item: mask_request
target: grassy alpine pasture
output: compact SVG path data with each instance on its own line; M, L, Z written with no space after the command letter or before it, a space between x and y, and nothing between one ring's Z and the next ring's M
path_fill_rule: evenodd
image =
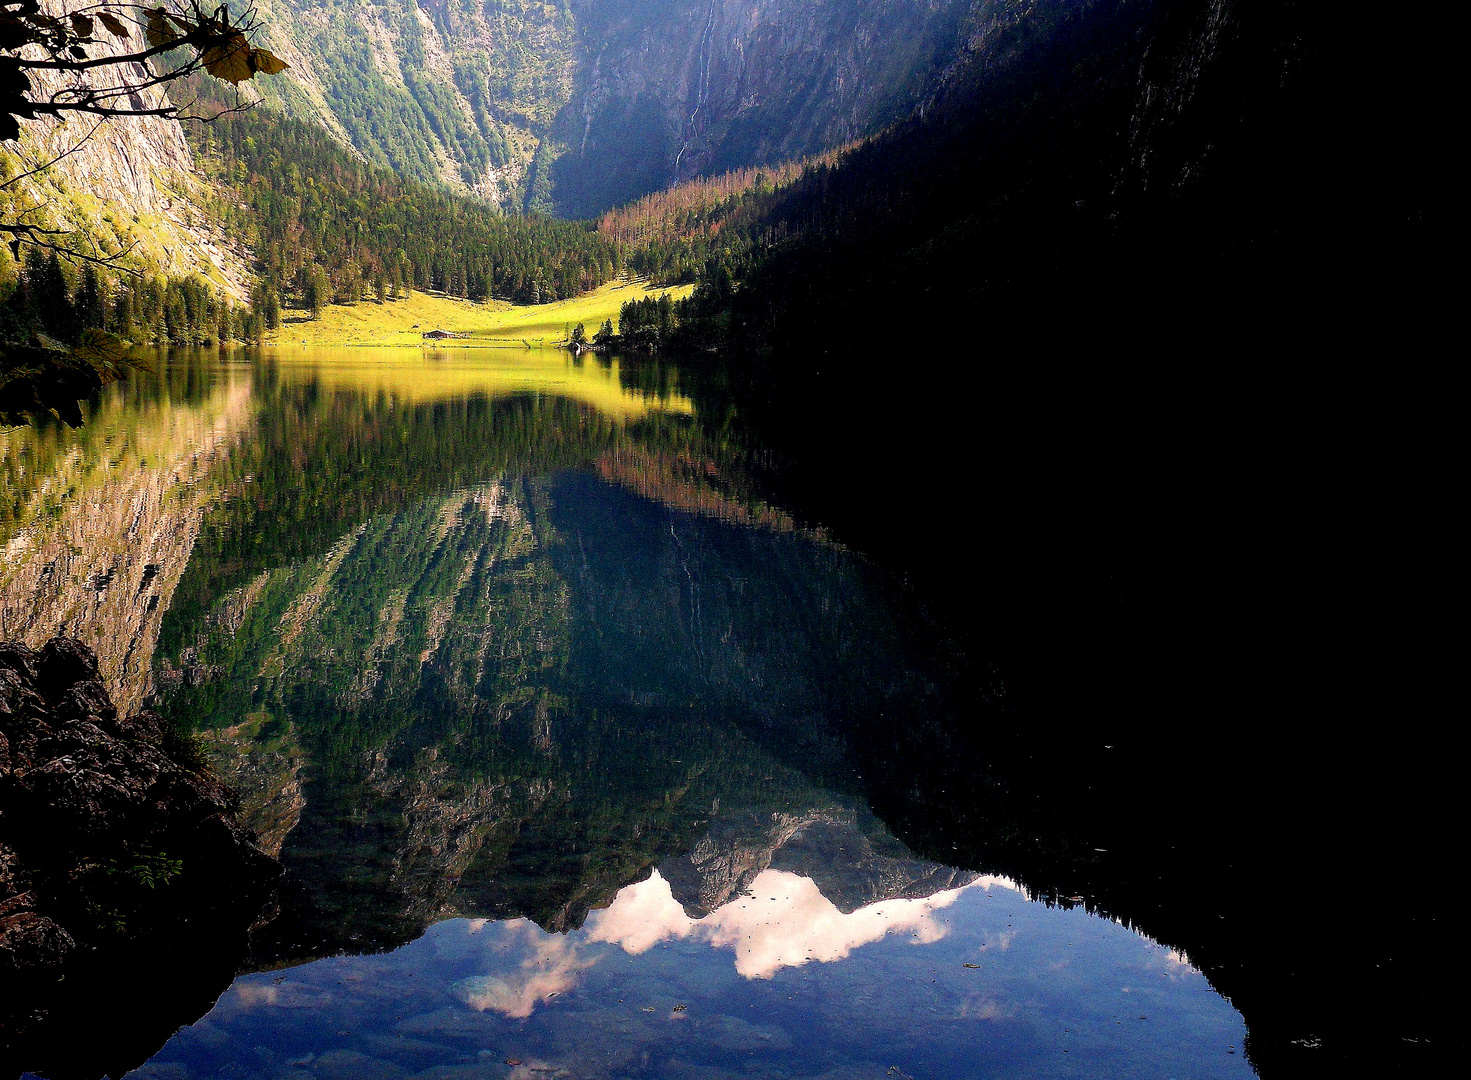
M268 335L266 343L286 345L363 346L504 347L508 348L547 347L565 341L570 327L581 322L590 337L609 318L617 328L621 306L628 301L667 293L676 300L691 293L693 285L653 289L641 281L609 283L583 296L542 305L518 306L502 301L480 303L417 292L407 299L326 307L317 320L307 321L299 311L284 312L286 321L274 336ZM471 334L471 338L424 342L422 334L435 329Z

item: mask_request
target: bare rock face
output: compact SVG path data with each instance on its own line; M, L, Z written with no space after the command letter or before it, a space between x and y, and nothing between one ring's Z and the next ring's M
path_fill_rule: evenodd
M583 0L573 7L579 16L582 57L578 81L556 129L567 149L557 171L559 201L571 215L592 213L669 182L750 164L770 163L820 151L869 134L905 116L919 101L939 67L950 60L958 44L960 21L970 6L963 0L892 0L826 4L803 0L680 0L658 7Z
M169 274L202 273L238 300L247 297L251 272L242 254L210 221L204 187L195 175L193 157L179 121L158 115L113 117L98 125L88 117L66 122L46 117L24 122L18 156L27 169L54 160L48 184L36 179L22 180L16 194L51 208L52 223L102 239L108 250L135 245L135 252ZM53 97L87 75L38 70L29 73L38 100ZM120 42L101 32L89 51L92 58L129 52L141 46L141 29L133 29L131 38ZM136 93L123 107L144 111L169 105L164 89L155 88ZM58 17L66 10L55 0L41 0L41 12Z
M961 27L973 8L1004 7L1005 0L672 0L658 3L574 0L556 5L509 0L423 0L416 6L381 0L333 6L306 0L269 0L259 6L266 40L293 68L278 81L258 88L295 116L321 124L370 162L520 209L557 210L570 217L593 214L678 180L740 166L771 163L831 148L903 118L922 98L962 42Z
M0 973L24 991L22 976L54 969L79 949L94 950L121 939L137 940L199 915L249 921L278 877L279 869L236 819L236 796L194 761L192 749L155 713L120 718L99 678L95 654L75 639L53 638L38 652L17 643L0 644Z

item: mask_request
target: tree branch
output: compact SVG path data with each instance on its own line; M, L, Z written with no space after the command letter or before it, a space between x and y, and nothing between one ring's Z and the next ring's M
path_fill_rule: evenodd
M27 223L13 222L0 222L0 232L7 232L13 237L12 244L23 242L42 249L55 252L58 256L72 262L89 263L136 277L142 277L141 271L124 264L122 260L137 247L138 241L131 242L127 247L112 255L96 256L68 248L44 238L51 236L73 236L70 230L45 228Z
M21 139L19 120L60 119L71 113L99 117L98 123L68 151L0 185L2 191L75 153L95 134L103 121L115 117L150 117L207 122L224 115L248 110L252 103L238 103L207 116L185 114L199 99L179 105L165 93L146 99L135 96L203 71L236 85L261 73L276 74L288 66L266 50L250 45L247 35L258 29L253 6L232 18L226 3L210 10L199 0L182 0L183 14L173 15L162 6L89 4L52 15L38 12L37 0L0 0L0 139L0 143ZM50 248L72 259L112 266L133 248L103 259L61 247L44 238L67 235L65 230L47 229L19 220L39 207L31 207L0 223L0 232L8 233L13 254L22 241ZM28 72L72 72L71 86L38 90ZM128 20L151 46L131 49L132 37L113 12L120 6L132 9ZM185 59L156 71L152 58L185 49ZM119 70L102 80L113 85L89 85L92 73ZM131 44L122 46L102 35L103 31ZM40 50L44 58L20 55L30 49ZM93 49L103 49L104 55L86 56ZM110 52L120 46L130 51Z
M199 36L198 31L133 54L103 56L88 60L45 60L16 57L17 66L23 69L38 70L59 70L71 72L79 72L101 67L134 62L142 63L154 56L188 45L196 45L213 39Z
M49 161L43 163L0 184L0 191L8 188L22 180L41 172L81 149L93 137L106 119L97 122L85 136L70 148ZM4 228L4 224L0 224L0 228Z

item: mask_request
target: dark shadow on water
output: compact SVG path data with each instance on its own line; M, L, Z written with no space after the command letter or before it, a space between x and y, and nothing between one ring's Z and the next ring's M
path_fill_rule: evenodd
M1107 912L1186 952L1247 1017L1252 1059L1264 1076L1335 1076L1359 1066L1410 1076L1456 1044L1438 990L1445 916L1430 899L1387 903L1375 881L1424 872L1442 862L1449 781L1439 739L1427 729L1447 645L1427 625L1419 598L1437 590L1436 518L1437 465L1450 451L1434 423L1412 433L1393 422L1394 404L1367 427L1351 420L1368 406L1340 388L1288 378L1228 384L1220 371L1123 378L1073 365L1021 377L979 357L962 375L949 362L930 388L923 363L883 354L850 353L682 373L704 416L738 413L770 455L766 478L783 504L905 577L954 645L960 701L942 723L876 727L849 742L875 814L921 856L1011 874L1041 895ZM869 389L913 362L913 399L882 408Z

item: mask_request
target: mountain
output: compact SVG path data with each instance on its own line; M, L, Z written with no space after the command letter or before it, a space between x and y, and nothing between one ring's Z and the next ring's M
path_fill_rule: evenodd
M1360 112L1335 94L1346 73L1333 32L1304 4L1282 4L1266 16L1232 0L1178 0L1149 4L1109 0L1084 0L1070 5L1037 5L1019 20L997 11L967 23L964 49L912 115L785 187L777 199L741 206L719 225L723 236L750 237L759 258L737 247L721 256L743 286L734 302L711 274L708 300L733 309L740 344L811 355L832 348L836 328L898 338L911 331L912 308L875 299L904 298L955 320L956 335L1024 349L1035 343L1038 326L1080 348L1119 336L1162 356L1186 342L1254 344L1360 326L1379 313L1423 305L1424 149L1412 117L1386 132L1376 111ZM1367 132L1380 150L1364 156L1354 149ZM710 311L697 301L681 315L695 321Z
M261 86L269 104L322 125L368 160L418 180L484 196L505 206L585 217L683 178L745 165L775 163L850 141L904 117L933 90L943 69L954 60L979 12L1030 10L1038 5L1017 0L644 0L564 0L557 4L520 0L427 0L418 6L398 0L269 0L258 7L268 42L292 67L288 75Z

